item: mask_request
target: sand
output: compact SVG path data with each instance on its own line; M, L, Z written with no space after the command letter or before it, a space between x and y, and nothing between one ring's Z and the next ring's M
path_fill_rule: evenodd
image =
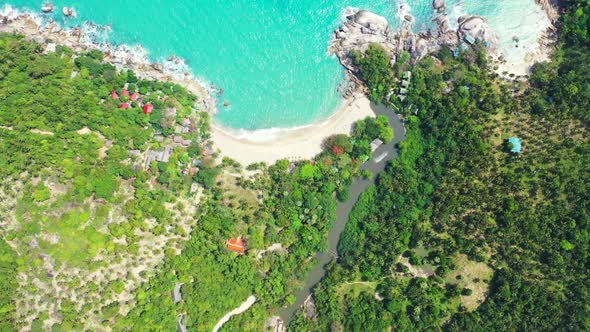
M366 96L356 95L355 97L348 99L342 107L336 113L326 120L309 126L295 129L288 129L265 133L263 138L258 131L237 133L214 124L212 131L212 138L215 148L220 150L220 155L230 157L245 166L257 162L265 162L270 164L282 159L296 160L309 159L321 152L323 142L327 137L338 134L350 134L353 124L357 121L369 117L376 117ZM255 140L244 137L256 137Z

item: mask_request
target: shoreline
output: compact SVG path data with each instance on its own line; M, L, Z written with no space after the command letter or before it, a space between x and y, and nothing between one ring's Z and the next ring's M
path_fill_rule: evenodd
M154 80L179 84L199 98L196 105L202 110L213 114L216 110L216 101L211 90L207 87L205 83L195 78L183 59L173 56L169 57L165 62L150 61L147 50L140 45L131 46L125 44L117 45L106 42L98 42L93 39L92 33L86 31L91 30L108 29L88 21L78 27L66 28L51 19L44 22L44 18L41 13L16 8L7 4L0 8L0 32L20 34L29 40L41 43L45 53L54 50L56 45L63 45L78 53L94 50L98 50L104 53L104 62L112 64L119 70L133 70L137 76L143 79Z
M20 10L9 5L0 7L0 32L22 34L28 39L40 43L46 52L55 49L56 44L66 46L78 53L95 49L105 53L104 61L113 65L119 70L125 69L132 70L141 78L177 83L198 97L196 108L213 116L217 112L215 91L206 87L205 83L196 79L182 59L171 56L166 62L150 62L146 51L142 46L116 45L104 42L96 42L86 30L95 30L103 28L91 22L84 23L84 27L65 28L53 20L44 23L41 13ZM349 134L354 123L369 116L375 117L369 101L362 93L354 92L354 88L342 104L328 117L303 126L288 128L276 128L253 130L247 130L223 127L211 117L211 139L213 147L220 150L220 155L232 158L245 166L257 162L273 163L281 159L299 160L312 158L322 151L322 144L326 137L338 134Z
M237 137L235 133L230 133L236 129L228 129L213 123L211 130L214 149L219 150L221 157L228 157L239 162L244 166L258 162L264 162L270 164L282 159L294 161L312 158L321 152L323 141L328 137L339 134L350 134L354 123L367 117L372 117L376 116L367 97L360 93L346 99L343 105L330 117L309 125L295 128L286 128L266 129L251 131L244 131ZM253 139L248 137L258 137Z
M342 105L327 118L322 119L308 125L289 128L276 128L249 130L224 127L212 117L217 113L217 101L214 88L207 88L205 81L197 80L184 60L173 56L163 62L151 62L148 57L148 52L141 46L116 45L93 40L92 32L106 28L87 21L81 27L65 28L58 23L50 19L46 22L40 12L23 11L7 4L0 8L0 32L19 33L29 39L41 43L46 51L54 49L56 44L67 46L77 52L83 52L95 49L105 52L105 61L114 65L118 70L131 69L141 78L177 83L199 98L195 106L199 111L205 111L211 115L211 138L214 149L220 150L220 155L229 157L241 163L245 166L255 162L273 163L281 159L299 160L312 158L322 151L321 146L325 138L337 134L349 134L354 122L375 115L367 98L361 95L358 89L352 89ZM552 23L540 39L535 53L517 68L510 68L512 72L522 70L524 75L535 62L549 60L556 36ZM553 23L556 19L557 10L552 6L558 0L535 0L546 13ZM500 74L510 64L497 63ZM345 70L351 71L341 57L338 57ZM354 80L354 75L349 71L349 79ZM345 13L351 14L351 8L346 8Z

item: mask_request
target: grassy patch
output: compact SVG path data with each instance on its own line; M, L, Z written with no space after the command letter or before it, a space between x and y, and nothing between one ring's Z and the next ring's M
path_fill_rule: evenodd
M472 291L471 295L461 295L461 304L465 307L467 311L474 311L485 300L488 290L489 282L493 274L493 270L486 263L471 261L464 255L459 255L454 261L454 263L457 267L457 269L450 272L445 281L450 284L454 284L461 288L466 288Z
M354 282L346 282L339 285L336 290L336 295L341 304L345 297L358 298L361 294L365 292L374 295L378 284L377 282L367 282L358 281Z

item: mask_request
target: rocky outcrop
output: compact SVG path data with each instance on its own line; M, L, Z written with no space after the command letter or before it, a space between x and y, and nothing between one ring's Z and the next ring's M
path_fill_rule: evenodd
M62 12L64 16L69 17L77 17L77 13L75 9L71 7L63 7Z
M433 7L436 12L441 13L445 12L446 8L445 0L433 0Z
M461 16L458 20L459 26L457 32L461 39L469 39L475 40L482 41L488 44L488 48L496 48L498 44L498 38L496 34L489 26L486 19L482 17L478 16Z
M364 10L359 10L353 17L353 21L357 24L368 30L368 32L375 34L384 33L388 32L389 26L387 20L383 17L368 11Z
M547 14L551 21L555 24L559 18L559 12L560 4L561 0L536 0L536 1Z
M45 2L41 7L41 11L44 13L50 13L54 11L55 7L51 2Z
M348 16L346 21L340 28L335 31L335 38L330 49L331 52L337 55L343 65L350 70L355 70L349 55L351 50L356 49L366 51L369 45L374 43L383 45L392 48L389 38L390 31L388 21L383 17L378 15L364 10L354 12Z
M440 14L434 18L435 28L429 30L416 33L412 30L413 17L405 14L403 25L399 30L393 31L384 17L364 10L354 10L350 12L342 26L334 32L335 37L329 50L338 57L342 65L354 73L356 69L350 56L352 50L366 51L371 44L379 44L389 51L394 61L400 53L406 51L410 52L412 61L415 62L439 50L443 46L448 46L452 48L456 48L465 41L472 42L478 41L483 42L490 51L495 52L499 40L484 18L477 16L464 16L459 19L457 31L452 29L446 12L445 0L433 0L433 9Z

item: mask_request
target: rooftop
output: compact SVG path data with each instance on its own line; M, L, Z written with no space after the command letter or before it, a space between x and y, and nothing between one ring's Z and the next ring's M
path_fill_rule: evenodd
M522 147L522 143L520 139L516 137L510 137L508 140L509 145L510 149L510 152L518 154L519 153L521 153Z
M235 252L240 253L244 253L246 250L246 246L245 242L242 238L241 236L239 237L230 239L226 242L227 248L228 249Z

